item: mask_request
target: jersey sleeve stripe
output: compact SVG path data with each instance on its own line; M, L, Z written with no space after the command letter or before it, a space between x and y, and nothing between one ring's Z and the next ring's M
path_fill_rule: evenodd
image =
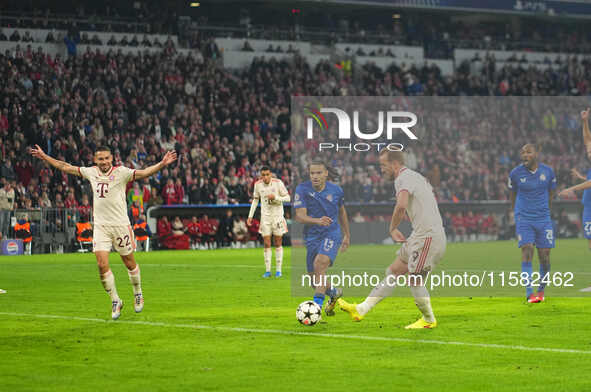
M410 194L410 192L406 189L401 189L397 194L397 196L401 194L402 192L406 192Z
M132 181L135 181L136 177L136 169L133 170Z

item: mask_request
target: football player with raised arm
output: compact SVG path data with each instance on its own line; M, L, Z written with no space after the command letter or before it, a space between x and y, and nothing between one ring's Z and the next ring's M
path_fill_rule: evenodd
M572 168L572 173L575 178L586 181L566 189L560 192L558 196L565 197L572 195L576 190L583 190L582 202L583 206L582 221L582 225L584 236L588 241L589 248L591 251L591 188L591 168L586 172L586 176L583 176L576 168ZM590 110L589 108L581 112L582 128L583 140L587 157L591 161L591 132L589 126L589 118ZM583 292L591 292L591 285L589 287L579 290Z
M31 154L35 157L44 160L52 166L68 174L83 177L90 182L93 193L93 251L96 257L101 283L111 299L111 317L115 320L119 318L123 307L123 302L117 293L114 276L110 268L108 257L112 247L120 254L123 262L127 268L130 281L133 287L135 312L142 312L144 304L144 299L142 293L140 275L140 269L134 258L135 242L132 228L128 216L125 190L128 182L150 177L177 159L177 154L173 151L168 151L160 162L145 169L136 170L121 166L113 166L113 157L109 147L97 147L94 156L95 167L77 167L49 156L36 144L31 150Z

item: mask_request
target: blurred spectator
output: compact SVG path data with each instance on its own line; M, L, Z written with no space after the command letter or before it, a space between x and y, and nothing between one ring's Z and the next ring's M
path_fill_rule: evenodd
M82 197L80 205L78 206L78 210L81 216L83 215L87 217L91 217L92 213L92 207L89 202L89 199L87 194L83 194Z
M180 217L176 216L172 224L171 224L165 216L158 224L158 234L160 241L161 247L169 249L189 249L190 245L189 237L185 233L185 229Z
M235 218L231 209L227 209L226 214L220 221L218 232L218 241L217 241L220 246L228 246L232 243L233 239L232 235L233 231Z
M199 223L196 216L192 216L191 221L187 225L187 232L189 236L191 243L191 249L196 249L200 246L201 242L202 236Z
M133 181L132 186L127 193L127 203L130 207L132 203L136 201L138 202L138 206L143 212L144 204L144 195L147 189L141 189L138 181Z
M64 206L67 208L71 208L75 209L78 208L78 202L73 191L70 191L66 197L66 198L64 201Z
M465 241L466 239L466 231L465 220L463 214L460 212L458 212L453 215L452 216L451 220L455 239L458 240Z
M12 160L8 159L4 161L0 167L0 176L5 179L9 181L13 181L17 179L17 177L13 166L12 165Z
M182 222L179 216L176 216L172 224L172 233L173 235L178 236L183 235L185 232L184 224Z
M215 189L216 200L216 204L221 205L227 205L229 200L228 195L229 194L228 190L224 184L222 178L220 178Z
M138 220L141 214L143 214L143 210L140 204L140 200L134 200L132 204L129 209L129 217L131 222L134 222Z
M149 240L152 234L148 225L147 224L145 215L141 214L135 222L133 226L134 235L136 240L137 246L138 251L149 251Z
M479 231L479 217L472 212L474 211L469 210L464 218L464 227L468 236L469 240L475 240L477 235Z
M177 190L175 186L172 177L167 180L166 186L164 187L163 194L164 204L169 205L179 204Z
M165 240L171 235L172 235L172 228L171 224L168 220L167 216L164 216L158 221L157 226L157 234L161 245L163 246Z
M455 240L455 232L453 228L452 215L449 211L448 211L443 214L442 215L442 222L445 230L446 236L449 240L450 242L454 242Z
M202 234L204 245L207 249L213 249L215 245L216 236L218 229L218 222L214 219L210 219L207 214L204 214L199 222L200 231Z
M361 213L361 211L358 211L353 215L352 220L353 222L358 223L362 223L366 221L364 217Z
M558 218L554 220L557 222L557 234L559 238L576 238L580 231L578 227L574 222L570 220L566 211L560 210L558 214Z
M241 216L234 220L232 229L233 239L236 247L244 247L244 246L248 240L248 229L244 218L245 217Z
M182 204L184 203L185 195L184 188L182 182L180 178L177 178L174 187L176 195L176 203L174 204Z

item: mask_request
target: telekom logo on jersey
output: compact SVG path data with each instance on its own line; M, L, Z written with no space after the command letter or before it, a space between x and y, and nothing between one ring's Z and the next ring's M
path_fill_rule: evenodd
M96 192L99 194L99 198L104 198L106 197L105 194L108 193L108 188L109 184L107 183L97 183L97 188Z
M356 137L362 140L375 140L383 137L385 131L387 141L392 139L395 130L401 130L410 140L416 140L419 138L409 129L417 124L417 117L414 113L405 111L398 111L378 112L378 126L377 130L369 132L362 132L359 127L359 111L353 111L353 123L350 117L344 110L336 108L320 108L318 111L310 108L305 108L306 113L310 115L307 119L307 139L313 139L314 135L314 121L318 124L321 130L327 131L328 125L322 113L331 113L335 115L338 121L338 141L351 140L351 128ZM328 142L321 142L319 145L319 151L329 150L342 151L340 150L357 151L368 151L374 149L378 151L384 148L393 151L401 151L405 148L401 143L369 142L343 144ZM404 122L400 122L399 119L409 119Z

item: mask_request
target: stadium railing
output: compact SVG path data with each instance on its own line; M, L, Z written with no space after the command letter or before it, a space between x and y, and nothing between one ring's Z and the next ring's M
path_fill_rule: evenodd
M0 222L0 229L4 239L14 238L14 232L13 227L18 220L24 218L30 223L33 238L32 243L32 253L60 252L69 251L73 249L74 240L76 236L76 224L79 220L80 215L80 211L76 209L60 208L44 208L40 209L19 209L11 211L3 211L3 218Z

